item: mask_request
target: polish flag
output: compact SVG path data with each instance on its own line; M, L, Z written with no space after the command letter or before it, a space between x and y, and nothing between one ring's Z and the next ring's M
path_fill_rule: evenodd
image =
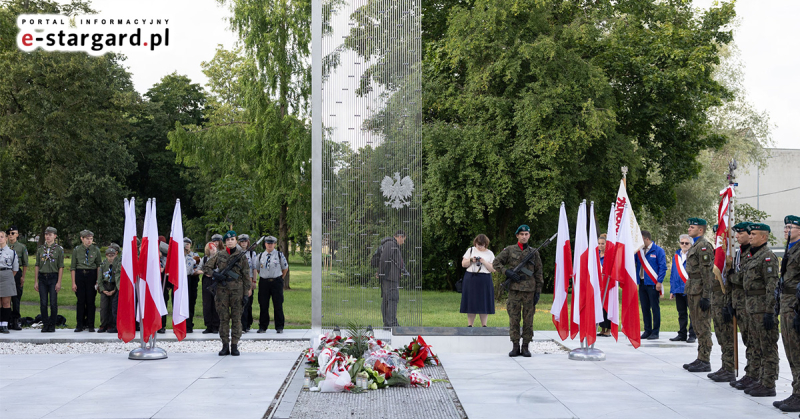
M594 213L594 204L592 201L590 209L588 255L587 266L588 278L584 279L582 285L585 285L581 292L581 324L585 325L581 329L581 338L587 338L587 345L592 345L596 341L597 323L601 322L603 318L600 285L601 270L597 237L597 231Z
M729 232L729 209L735 194L734 189L734 185L730 185L720 192L721 199L718 209L718 228L716 234L714 268L715 275L721 277L724 283L726 282L727 262L727 256L734 256L728 253L733 251L732 246L729 246L730 237Z
M641 234L637 225L634 233L634 220L633 213L628 203L624 209L616 244L615 256L616 260L614 271L614 278L622 290L622 329L635 349L640 346L640 319L638 299L638 291L635 279L636 275L635 258L637 253L642 246ZM637 241L635 233L639 236Z
M135 298L134 294L138 251L136 232L134 199L124 201L125 219L122 255L117 314L117 322L118 338L127 343L134 339L135 335L135 327L136 315Z
M611 335L618 341L619 317L619 288L612 274L614 269L617 232L620 220L616 218L616 202L611 207L607 229L607 238L602 270L601 285L601 298L604 297L604 307L607 313L607 317L611 324Z
M188 280L187 279L186 262L183 241L184 241L181 213L180 201L177 200L174 211L169 244L169 249L166 262L165 273L174 287L173 316L172 314L173 330L179 342L186 337L186 320L189 316Z
M573 270L574 274L573 281L572 314L571 337L574 338L580 330L580 341L586 336L585 328L591 326L583 322L587 320L582 316L585 294L588 290L586 285L589 279L588 262L588 243L586 213L586 204L585 199L580 205L578 212L578 217L576 226L575 247L575 251L573 257Z
M139 314L142 318L141 325L145 343L162 327L161 316L166 315L168 311L164 302L160 268L160 257L155 206L155 200L150 198L146 206L145 225L139 259L140 290Z
M569 280L572 276L571 253L568 224L564 202L561 203L557 241L556 258L555 269L554 300L551 308L552 320L561 339L564 340L569 336L569 327L570 329L567 301L569 285Z

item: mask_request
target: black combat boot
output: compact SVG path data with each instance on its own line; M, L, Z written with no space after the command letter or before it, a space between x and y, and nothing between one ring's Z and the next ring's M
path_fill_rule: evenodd
M519 342L515 342L514 341L512 350L508 353L509 357L516 357L520 355L520 346Z
M718 372L718 374L711 379L716 382L729 382L735 378L735 376L733 372L725 370L722 370Z
M232 356L238 356L240 355L240 351L238 349L237 344L231 344L230 352Z
M794 394L790 396L790 397L783 401L779 407L780 410L786 412L800 412L800 397Z
M773 406L777 408L781 407L779 406L781 405L791 401L791 399L795 398L795 395L790 395L788 398L780 400L777 400L773 402Z
M522 346L521 349L521 353L523 357L530 357L532 356L530 351L529 350L529 342L525 342Z
M10 330L14 330L21 331L22 330L19 319L16 319L9 322L9 328Z
M689 367L688 370L690 372L710 372L711 370L710 362L700 361L698 363L693 366Z
M223 341L223 345L222 350L219 351L219 356L223 356L230 355L231 353L229 349L228 343L224 342Z
M750 396L755 397L774 397L776 394L775 388L768 388L762 385L752 388L749 392Z
M715 379L713 378L724 372L724 367L721 367L718 371L711 373L708 374L707 377L713 380Z
M743 379L738 382L737 383L734 387L738 390L745 390L758 382L751 377L747 376L746 375Z
M701 361L698 359L696 359L690 363L686 364L683 365L683 368L688 370L690 368L696 365L696 364Z

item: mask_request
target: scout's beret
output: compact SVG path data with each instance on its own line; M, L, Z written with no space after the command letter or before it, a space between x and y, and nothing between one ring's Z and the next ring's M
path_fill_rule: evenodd
M110 243L109 247L113 248L118 253L119 253L121 249L119 245L115 243L111 242L113 243Z
M748 228L751 223L746 221L745 222L741 222L736 224L731 228L736 232L747 232Z
M789 215L784 218L784 224L792 224L800 226L800 217L793 215Z
M770 227L766 224L762 223L751 223L748 229L749 232L758 231L764 231L769 232L771 231Z
M222 241L223 239L222 235L218 234L213 234L211 238L211 241Z
M223 239L226 240L230 238L236 238L237 235L235 231L231 230L230 230L224 235Z
M250 241L250 239L249 235L245 234L240 234L238 237L238 241Z
M691 225L707 226L707 222L705 219L694 217L686 219L690 226Z
M277 239L273 236L267 236L264 241L265 244L273 244L277 242Z
M53 227L48 227L45 229L45 233L50 233L57 234L57 230Z
M112 254L116 254L118 253L116 249L111 246L110 246L106 248L105 253L107 255Z
M518 227L515 233L515 235L520 233L521 232L530 232L530 229L528 225L523 224Z
M192 244L192 240L190 238L186 237L184 237L183 242L186 243Z
M93 237L94 235L91 231L87 230L84 230L80 232L81 239L82 238L89 237Z

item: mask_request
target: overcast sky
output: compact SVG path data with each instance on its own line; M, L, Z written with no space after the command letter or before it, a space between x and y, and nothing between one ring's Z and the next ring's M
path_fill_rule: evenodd
M797 31L797 18L800 14L800 0L737 0L736 8L741 24L735 35L735 41L741 50L742 60L745 64L745 85L751 102L759 109L767 110L776 127L773 131L774 146L781 148L800 148L800 82L797 75L800 64L800 35ZM203 85L207 82L199 63L212 59L218 43L230 49L236 42L236 37L228 28L226 18L229 14L227 8L219 6L216 0L143 0L131 1L109 0L93 0L94 9L116 16L170 18L170 48L161 53L139 52L129 54L126 63L132 74L136 89L143 93L167 74L176 71ZM697 7L708 8L714 0L694 0Z

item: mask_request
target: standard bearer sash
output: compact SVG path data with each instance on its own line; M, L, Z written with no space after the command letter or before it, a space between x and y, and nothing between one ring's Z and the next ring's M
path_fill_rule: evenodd
M658 284L657 278L658 278L657 274L647 260L646 256L643 250L644 249L640 249L637 255L643 268L646 277L650 279L653 284L654 285ZM661 293L663 296L663 287Z
M678 254L674 254L673 269L677 269L678 274L680 278L683 282L685 284L688 278L688 274L685 269L683 262Z

